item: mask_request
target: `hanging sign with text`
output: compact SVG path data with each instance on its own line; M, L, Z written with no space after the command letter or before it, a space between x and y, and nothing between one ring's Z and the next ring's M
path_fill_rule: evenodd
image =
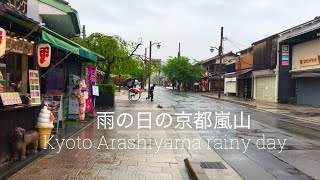
M99 87L95 85L93 85L92 88L92 92L93 96L99 96Z
M301 67L312 66L319 65L320 63L319 59L320 60L318 55L312 55L312 56L304 58L305 59L300 59L300 65Z
M3 0L9 7L23 14L27 14L27 12L28 0Z

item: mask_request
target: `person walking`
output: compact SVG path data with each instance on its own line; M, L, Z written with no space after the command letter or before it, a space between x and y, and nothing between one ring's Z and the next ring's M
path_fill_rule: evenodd
M151 101L153 101L154 91L154 87L155 89L156 84L153 84L150 88L149 92L149 96L145 99L147 100L151 98Z

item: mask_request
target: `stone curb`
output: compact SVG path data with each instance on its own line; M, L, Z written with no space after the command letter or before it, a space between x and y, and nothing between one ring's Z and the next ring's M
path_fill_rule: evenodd
M219 100L219 98L208 95L201 95L201 96L214 99L227 102L237 104L248 107L253 108L257 108L257 106L255 105L253 105L246 103L233 100L231 100L220 98Z
M187 157L185 160L184 158L185 165L188 172L189 176L191 180L209 180L208 176L205 173L198 162L196 162L190 161Z

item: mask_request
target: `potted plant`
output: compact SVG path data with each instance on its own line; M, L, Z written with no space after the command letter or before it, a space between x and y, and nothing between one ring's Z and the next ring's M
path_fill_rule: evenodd
M115 98L115 94L116 86L113 84L100 84L98 85L99 89L99 95L96 100L96 105L105 106L103 105L110 106L114 106Z

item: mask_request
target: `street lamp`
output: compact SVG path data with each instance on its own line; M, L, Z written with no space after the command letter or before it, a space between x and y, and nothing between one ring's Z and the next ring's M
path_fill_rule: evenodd
M220 50L216 47L210 46L210 51L211 53L214 52L214 49L218 50L218 51Z
M160 49L161 45L160 43L162 42L152 43L152 41L150 41L150 46L149 49L150 47L149 56L149 67L151 65L152 57L152 46L155 45L157 46L157 49ZM151 95L149 94L150 88L151 78L151 74L149 75L148 86L148 95Z

